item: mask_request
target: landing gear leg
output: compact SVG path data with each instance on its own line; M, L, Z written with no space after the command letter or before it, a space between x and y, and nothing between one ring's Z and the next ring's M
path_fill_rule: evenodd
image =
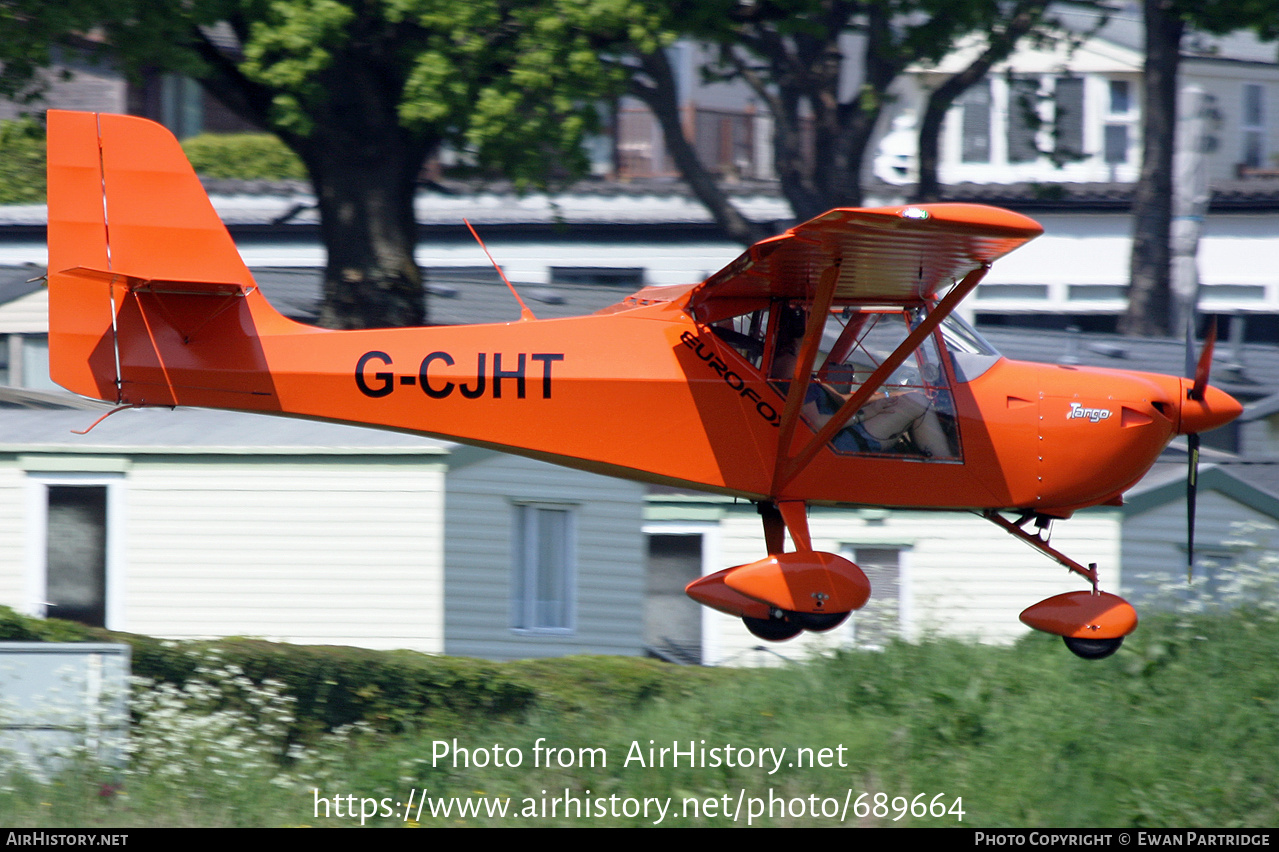
M686 587L686 592L696 600L721 611L740 617L748 630L757 637L771 641L785 641L804 631L822 632L833 630L846 620L851 611L864 605L870 593L870 585L861 569L841 555L814 551L808 525L806 504L802 501L758 502L769 556L750 564L742 565L699 578ZM788 530L797 550L785 553L785 538Z
M1021 612L1020 620L1032 628L1061 636L1069 651L1084 659L1094 660L1106 658L1119 649L1125 637L1137 627L1137 615L1131 605L1118 596L1099 591L1097 567L1095 563L1085 568L1049 545L1046 531L1051 520L1041 517L1035 518L1039 534L1028 533L1021 527L1034 516L1028 514L1016 522L1009 521L993 511L987 511L984 516L1010 533L1089 581L1092 590L1071 592L1051 597Z

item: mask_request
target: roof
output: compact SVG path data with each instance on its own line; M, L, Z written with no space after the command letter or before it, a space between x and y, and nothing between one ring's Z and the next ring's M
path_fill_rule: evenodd
M711 216L681 181L657 179L624 183L599 181L582 182L563 192L522 194L505 187L462 184L429 187L418 192L414 210L419 226L436 239L445 234L467 242L474 240L462 223L465 218L482 231L483 226L509 228L517 226L543 233L600 226L628 228L663 226L695 227L703 239L705 229L718 230ZM274 181L202 180L218 215L234 233L255 230L298 231L318 229L319 216L314 195L305 181ZM794 217L776 182L756 182L748 190L730 193L742 214L757 222L788 222ZM47 224L46 205L0 205L0 229L29 231Z
M0 266L0 305L5 305L42 287L45 268L25 265L23 266Z
M113 407L58 393L42 393L0 388L0 452L43 453L219 454L354 455L447 455L454 444L421 436L348 425L238 412L187 408L122 409L98 421Z
M668 181L638 181L627 184L598 182L556 195L520 196L513 192L475 191L462 186L457 193L419 192L416 211L421 238L433 242L473 243L462 219L470 220L484 239L583 239L691 241L724 240L717 224L681 183ZM216 210L235 237L318 239L318 218L312 194L292 183L218 182L227 193L210 196ZM954 184L942 187L942 201L998 205L1020 212L1130 212L1136 183L1033 182L1002 184ZM1215 182L1211 186L1210 213L1274 212L1279 209L1279 179L1258 177ZM752 221L768 224L780 232L795 220L776 183L758 181L750 195L734 197L734 203ZM22 242L43 241L47 217L45 205L0 205L0 238ZM867 197L890 205L902 197L902 187L871 180L865 186Z
M1049 183L977 184L973 183L953 184L942 188L943 197L949 201L977 203L1006 207L1025 212L1069 211L1130 213L1137 183L1085 183L1055 182ZM1233 212L1272 211L1279 207L1279 179L1255 178L1243 180L1219 181L1213 183L1210 189L1209 211L1217 213Z
M1192 31L1182 39L1181 52L1185 60L1210 60L1275 64L1277 60L1276 43L1263 41L1251 30L1240 30L1221 35ZM1097 35L1100 39L1144 53L1145 36L1140 3L1128 2L1107 11L1106 19ZM1059 4L1053 7L1053 13L1068 28L1079 33L1087 33L1095 27L1098 13L1094 7Z
M1279 462L1223 460L1212 463L1201 463L1198 474L1198 491L1215 490L1263 514L1279 520L1279 466ZM1125 493L1123 511L1125 515L1138 514L1168 502L1180 502L1186 499L1187 468L1185 461L1158 461L1138 484Z

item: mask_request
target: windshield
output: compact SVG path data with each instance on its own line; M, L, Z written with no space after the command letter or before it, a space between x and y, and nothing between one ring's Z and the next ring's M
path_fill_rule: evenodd
M992 355L996 356L1000 354L983 336L960 316L952 313L941 323L941 330L946 345L951 354L959 352L982 355Z
M1002 357L994 347L960 316L952 314L941 322L940 328L944 343L950 355L956 380L962 382L972 381L982 375Z

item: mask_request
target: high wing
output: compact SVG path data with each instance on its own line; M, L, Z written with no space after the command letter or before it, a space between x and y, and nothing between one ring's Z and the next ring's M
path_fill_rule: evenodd
M801 303L808 307L808 319L781 417L773 491L778 494L848 422L881 385L979 282L991 263L1042 233L1042 226L1027 217L1002 209L972 204L937 204L869 209L836 209L749 248L743 255L690 292L687 309L701 321L711 323L738 313L743 303L763 299ZM931 306L931 310L813 438L796 451L791 446L818 352L826 316L834 305Z
M1042 233L1042 227L1032 219L1007 210L976 204L932 204L865 209L836 209L750 247L745 253L693 290L688 307L701 318L711 321L718 318L717 304L743 298L815 299L818 283L835 268L832 299L839 302L890 303L908 304L934 300L937 294L975 269L984 267Z

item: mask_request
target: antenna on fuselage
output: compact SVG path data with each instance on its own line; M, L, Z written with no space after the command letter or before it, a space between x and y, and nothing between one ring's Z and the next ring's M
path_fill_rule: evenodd
M481 238L468 220L464 218L464 222L485 253L488 258L519 304L521 309L521 321L537 319L524 302L501 268L494 259Z

